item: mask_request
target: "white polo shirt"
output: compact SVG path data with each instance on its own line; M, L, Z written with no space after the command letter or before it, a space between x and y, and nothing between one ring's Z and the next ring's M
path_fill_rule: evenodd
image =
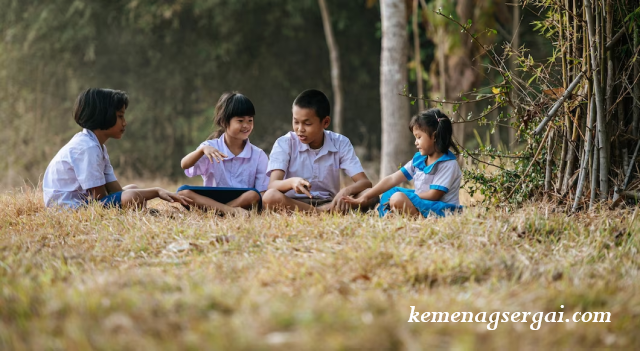
M427 155L422 155L418 152L414 155L413 159L400 169L408 180L414 179L415 194L418 194L433 189L444 191L445 193L439 201L456 205L459 205L459 190L462 177L462 173L458 164L456 157L450 150L430 165L426 165Z
M43 180L43 190L45 206L50 207L56 205L76 208L85 203L88 196L88 190L117 180L114 174L107 151L106 146L100 144L95 134L86 128L78 133L63 147L59 151L47 167Z
M261 192L267 190L269 180L266 174L268 159L266 153L261 149L253 145L247 140L246 144L242 152L236 156L228 148L224 140L224 134L219 138L205 141L197 148L199 149L205 146L211 146L228 156L219 163L214 159L213 163L205 156L201 157L195 165L185 170L185 174L190 177L199 175L203 177L204 186L213 187L254 188Z
M293 131L277 139L272 149L267 170L267 177L274 170L283 170L285 174L284 179L295 177L302 177L311 183L310 193L314 198L325 199L332 199L340 190L340 169L344 170L347 175L351 177L364 171L351 143L347 137L330 131L324 130L324 145L316 152L306 144L302 143ZM291 190L284 195L294 198L301 198L308 197L304 194L298 194Z

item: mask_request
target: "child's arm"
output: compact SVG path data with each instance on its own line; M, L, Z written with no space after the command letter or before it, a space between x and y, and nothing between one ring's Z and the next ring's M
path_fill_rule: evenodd
M283 193L293 190L299 194L306 194L309 198L313 198L309 191L311 184L306 180L300 177L294 177L283 180L285 173L283 170L276 169L271 171L269 184L268 189L274 189L279 191Z
M366 203L375 197L376 197L396 186L407 180L405 175L402 171L398 171L384 178L379 182L372 188L361 196L357 198L347 197L344 200L345 202L356 205L361 205Z
M104 186L106 190L107 193L110 194L121 191L124 189L122 187L117 180L115 181L106 183Z
M122 207L137 207L143 204L148 200L159 198L168 202L174 202L176 201L184 205L189 205L192 201L184 197L161 188L150 188L146 189L136 189L124 190L122 191L121 200ZM106 185L99 186L87 190L91 199L100 200L108 195Z
M207 156L211 163L213 163L214 158L218 163L228 156L224 154L215 148L210 146L203 146L185 156L181 161L181 167L184 169L188 169L194 166L203 156Z

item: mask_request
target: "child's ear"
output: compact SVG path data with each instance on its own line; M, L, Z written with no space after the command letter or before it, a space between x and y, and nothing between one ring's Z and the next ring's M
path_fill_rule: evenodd
M329 124L330 124L331 120L330 116L326 116L322 121L322 125L324 129L328 128Z

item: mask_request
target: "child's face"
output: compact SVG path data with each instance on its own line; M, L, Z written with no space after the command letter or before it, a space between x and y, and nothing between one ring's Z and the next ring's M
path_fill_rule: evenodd
M435 144L435 133L430 134L420 130L417 126L413 126L413 134L415 138L415 144L419 151L421 155L430 155L434 154L437 150Z
M293 130L296 134L301 142L305 144L309 144L312 148L316 149L322 146L323 144L324 129L327 128L330 122L330 117L326 116L322 120L318 117L313 109L301 108L297 106L293 106L292 113L293 117L292 122Z
M116 124L107 130L105 134L110 138L121 139L123 134L124 134L127 123L126 124L125 115L126 107L123 106L121 109L116 112Z
M234 117L230 120L229 124L226 129L225 133L229 136L235 138L244 140L248 139L253 129L254 123L254 116L244 116L242 117Z

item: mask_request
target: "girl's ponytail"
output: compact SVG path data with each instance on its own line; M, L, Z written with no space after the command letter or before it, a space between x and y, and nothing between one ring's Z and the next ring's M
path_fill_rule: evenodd
M435 137L435 146L439 152L446 153L450 148L459 154L459 150L455 144L452 137L453 133L452 122L443 112L436 108L433 108L422 112L412 118L409 127L410 131L413 132L413 128L416 126L421 130Z

